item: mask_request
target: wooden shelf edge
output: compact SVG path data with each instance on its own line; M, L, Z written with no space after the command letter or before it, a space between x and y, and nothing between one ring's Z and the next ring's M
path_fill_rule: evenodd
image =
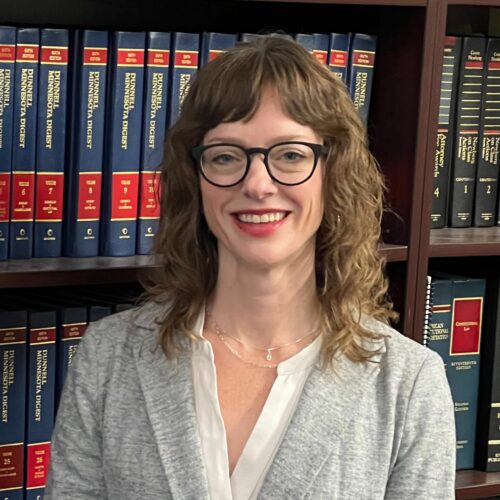
M489 228L448 228L431 230L430 235L429 257L456 257L479 256L491 256L500 255L500 227L493 227Z
M10 288L96 284L116 282L120 283L136 281L141 271L155 266L154 257L147 255L133 255L135 256L123 257L57 258L47 259L9 260L0 262L0 288Z
M407 261L408 255L408 247L403 245L397 245L384 243L380 245L380 251L382 255L386 258L387 262L403 262Z
M488 473L483 471L471 470L464 470L460 471L457 471L456 480L456 498L461 500L481 498L500 495L500 472L492 472Z

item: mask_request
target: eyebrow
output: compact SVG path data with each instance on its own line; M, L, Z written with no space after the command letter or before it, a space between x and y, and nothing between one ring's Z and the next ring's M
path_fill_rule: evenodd
M280 136L276 137L271 141L271 145L283 142L292 142L296 141L301 142L313 142L318 139L299 135L289 135L287 136ZM241 139L233 137L214 137L204 144L206 145L216 143L227 143L239 145L243 145L245 141Z

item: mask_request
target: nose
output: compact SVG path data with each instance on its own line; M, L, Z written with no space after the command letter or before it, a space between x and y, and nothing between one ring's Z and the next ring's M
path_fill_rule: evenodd
M255 199L263 199L277 192L277 185L274 180L270 177L265 164L263 154L259 153L252 154L249 170L242 184L242 190L245 195Z

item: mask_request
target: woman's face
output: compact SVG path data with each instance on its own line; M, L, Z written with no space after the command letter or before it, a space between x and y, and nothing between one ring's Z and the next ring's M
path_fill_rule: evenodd
M212 185L200 176L200 184L204 215L210 229L218 240L219 264L248 265L261 268L286 264L301 265L314 260L315 248L315 236L323 216L323 161L321 157L312 177L302 184L294 186L288 186L277 183L269 176L264 163L262 154L254 154L252 158L250 169L245 179L234 187L223 188ZM322 139L310 127L299 124L283 112L280 102L272 87L263 90L260 105L252 119L246 122L222 123L206 133L202 144L233 143L247 148L256 147L268 147L284 141L299 141L322 144Z

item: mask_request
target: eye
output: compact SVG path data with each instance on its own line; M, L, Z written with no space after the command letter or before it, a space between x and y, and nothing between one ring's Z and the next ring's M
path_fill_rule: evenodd
M295 161L302 159L304 156L301 154L295 151L286 151L281 154L281 159L292 162Z
M233 162L238 161L240 160L233 155L229 153L222 153L216 155L210 159L211 162L216 163L222 165Z

